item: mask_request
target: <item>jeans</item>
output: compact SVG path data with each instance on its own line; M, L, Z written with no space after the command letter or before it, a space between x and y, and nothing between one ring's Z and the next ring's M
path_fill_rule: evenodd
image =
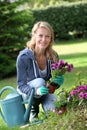
M41 104L44 111L46 112L55 108L55 104L54 104L56 100L56 96L53 94L46 94L48 95L40 96L35 95L34 98L32 105L31 111L30 118L33 118L38 117L39 109L39 105ZM38 78L33 80L29 82L28 81L29 86L35 88L35 90L40 87L42 86L46 86L46 84L45 80L41 78ZM30 97L20 91L21 90L17 89L18 91L22 96L24 100L29 98Z

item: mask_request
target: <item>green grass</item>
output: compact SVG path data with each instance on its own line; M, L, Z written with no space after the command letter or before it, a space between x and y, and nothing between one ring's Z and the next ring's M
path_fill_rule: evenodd
M77 41L59 42L54 47L54 48L58 53L60 57L60 59L63 59L68 62L73 64L74 66L73 72L69 74L65 74L64 78L65 80L63 86L58 90L57 90L55 94L63 87L67 89L67 90L71 88L72 86L76 84L77 78L77 73L81 72L81 78L83 78L87 77L87 40L77 40ZM57 115L53 113L51 113L50 117L49 115L49 119L43 120L45 121L41 124L34 126L30 126L32 127L25 128L25 130L57 130L86 130L87 128L85 125L87 122L84 121L86 120L82 118L85 117L82 115L81 117L80 111L74 112L72 110L68 110L67 114L66 114L62 116ZM12 86L16 88L17 84L16 80L16 76L14 76L14 77L1 80L0 83L0 88L3 88L5 86ZM4 121L0 117L0 129L3 130L9 130L9 129L6 125ZM14 128L12 129L20 130L20 128ZM43 116L42 112L41 115L39 116Z
M87 40L76 40L78 41L74 41L64 42L66 43L62 42L61 42L54 46L54 49L57 50L58 53L60 57L60 59L63 59L68 62L73 64L74 66L73 72L69 74L66 74L65 77L65 84L64 82L63 87L66 87L67 88L73 85L74 83L75 85L76 77L77 79L76 74L79 72L81 72L81 77L83 78L87 76L87 59L86 61L87 57Z

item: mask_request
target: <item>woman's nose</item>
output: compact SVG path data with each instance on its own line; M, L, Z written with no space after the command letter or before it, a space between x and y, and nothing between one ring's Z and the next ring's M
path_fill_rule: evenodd
M42 38L43 41L46 41L46 37L44 35Z

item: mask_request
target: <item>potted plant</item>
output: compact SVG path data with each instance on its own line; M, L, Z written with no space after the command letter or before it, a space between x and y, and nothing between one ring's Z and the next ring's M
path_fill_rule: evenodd
M49 79L47 86L48 86L50 91L48 92L52 93L56 90L54 89L57 89L61 86L59 84L55 83L54 84L54 79L58 76L62 76L63 75L67 72L71 72L73 68L73 65L71 64L69 64L63 60L59 60L58 62L53 63L51 67L52 67L52 72L51 70L52 74L51 72L52 76L50 80Z
M67 110L68 99L69 95L67 91L63 89L57 94L57 99L55 103L55 109L54 109L50 111L55 112L60 115L66 112Z
M66 109L68 101L68 97L67 99L68 95L68 94L66 90L62 89L57 95L59 95L57 97L57 101L55 102L56 112L59 114L64 114L62 113L66 112L67 109Z

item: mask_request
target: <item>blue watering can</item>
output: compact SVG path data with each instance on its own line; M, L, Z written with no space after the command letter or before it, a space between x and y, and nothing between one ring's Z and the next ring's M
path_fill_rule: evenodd
M0 114L4 120L7 124L8 127L12 127L26 125L28 123L29 123L30 112L31 108L34 95L34 89L32 89L28 102L27 108L26 109L25 102L23 100L21 95L19 95L19 94L16 90L16 89L10 86L7 86L3 88L0 90L0 96L3 95L1 94L5 92L3 91L9 90L13 91L9 93L5 98L6 99L0 100Z

